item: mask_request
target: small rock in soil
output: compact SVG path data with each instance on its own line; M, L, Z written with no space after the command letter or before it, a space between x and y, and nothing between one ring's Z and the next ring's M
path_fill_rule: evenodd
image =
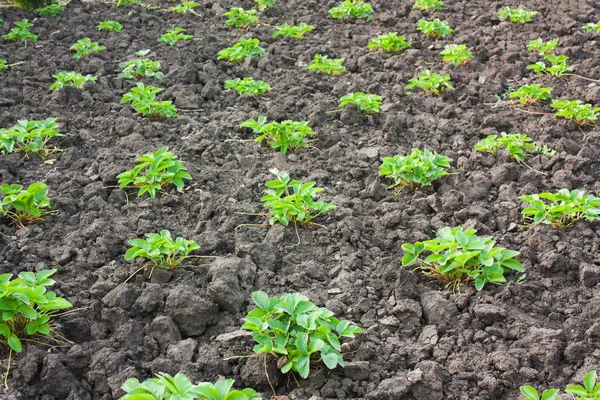
M438 291L430 291L422 294L421 299L421 304L425 318L428 324L437 326L439 325L444 326L450 323L458 313L456 305L448 300Z

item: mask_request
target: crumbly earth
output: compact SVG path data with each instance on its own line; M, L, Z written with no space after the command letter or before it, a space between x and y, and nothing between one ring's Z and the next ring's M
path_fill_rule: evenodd
M517 1L446 1L446 9L433 15L449 22L456 32L444 40L424 40L416 30L416 20L432 16L412 9L410 1L376 1L372 22L333 21L327 13L334 0L279 1L260 16L265 24L238 31L224 28L222 14L232 6L253 7L251 0L206 1L197 10L201 17L73 0L62 15L51 20L13 8L3 8L2 35L19 19L34 20L38 45L1 42L0 58L26 64L0 75L0 127L11 127L17 120L57 117L66 136L55 142L65 150L45 163L35 156L0 155L0 182L25 184L46 182L58 214L20 230L0 220L0 273L57 268L55 290L82 310L60 318L60 333L74 344L51 349L33 344L15 358L4 399L115 399L123 394L120 386L129 377L147 378L158 372L183 372L195 382L234 377L237 387L252 387L271 397L262 358L225 359L252 353L253 340L239 329L255 289L275 294L297 291L364 328L364 333L346 344L347 368L330 371L316 368L308 380L298 382L278 374L271 358L266 365L278 395L290 399L491 400L520 398L518 386L561 387L582 379L584 372L600 368L600 225L581 222L570 230L523 226L518 195L569 187L599 193L600 131L596 126L582 129L550 115L521 112L506 104L492 105L507 87L536 82L553 88L553 98L579 99L600 106L600 84L573 77L562 79L537 77L525 68L540 58L526 48L529 40L561 38L559 48L579 74L600 79L600 36L582 32L581 25L598 20L600 5L594 0L532 0L526 6L539 12L533 23L522 25L500 22L494 14L503 5L519 6ZM433 238L440 227L458 225L475 227L480 235L492 235L499 245L520 251L527 273L526 282L487 287L479 293L467 288L455 296L401 264L401 243ZM328 228L299 228L300 246L293 227L237 228L240 224L265 222L263 218L240 214L265 211L259 201L272 168L288 171L293 177L325 188L320 198L338 205L338 209L316 221ZM115 188L118 173L132 168L136 157L166 145L186 164L194 179L187 190L151 200ZM119 64L141 49L151 49L153 58L163 63L164 81L146 81L166 89L158 98L172 100L181 109L195 110L170 120L142 119L118 101L136 83L118 78ZM194 260L189 268L143 274L123 283L141 264L123 261L128 239L164 229L202 245L199 254L218 256L208 267ZM436 183L432 189L394 195L385 188L390 182L378 176L380 158L424 147L451 157L454 174ZM252 141L252 132L238 128L241 121L261 115L271 120L308 120L318 137L314 148L285 155ZM505 156L474 152L474 144L486 135L504 132L522 132L558 150L555 157L529 159L530 170ZM407 81L423 68L450 74L457 91L438 97L404 89ZM259 38L268 54L237 66L216 60L218 51L235 43L242 36ZM384 111L379 115L363 116L354 108L331 114L341 96L357 90L384 96ZM372 36L395 31L407 36L413 47L399 55L370 54L365 47ZM263 98L242 98L223 88L224 80L249 76L269 82L274 90ZM349 73L341 77L318 76L302 69L316 53L345 58ZM48 91L53 75L64 70L97 75L99 79L84 90ZM469 67L443 65L439 52L448 43L466 44L475 56ZM273 24L303 22L318 27L303 41L271 38ZM86 35L108 50L75 61L68 47ZM162 33L179 25L196 40L171 47L155 42ZM111 18L125 25L120 34L96 31L95 24ZM535 112L552 112L547 105L527 108Z

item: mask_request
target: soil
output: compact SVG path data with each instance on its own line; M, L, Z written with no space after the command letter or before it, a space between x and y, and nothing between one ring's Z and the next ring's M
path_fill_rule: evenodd
M252 353L253 340L238 328L250 308L250 293L261 289L272 295L296 291L363 327L365 332L346 344L347 368L330 371L316 368L301 384L279 375L271 358L266 365L278 395L292 399L494 400L519 398L519 385L562 388L600 366L600 225L581 222L567 230L545 226L523 227L518 195L573 187L599 194L600 129L579 127L551 116L518 112L513 105L489 106L509 87L534 82L553 87L553 98L579 99L600 106L600 84L578 79L539 78L525 68L540 57L526 48L530 40L560 38L559 48L580 75L600 78L600 36L582 32L581 25L598 20L600 5L594 0L528 1L526 8L539 11L532 24L518 25L497 20L496 11L504 5L519 6L517 1L447 1L445 10L434 15L449 22L456 32L444 41L425 40L415 31L416 21L429 15L412 9L409 1L375 1L373 22L337 22L328 17L331 0L279 1L260 17L267 24L307 22L318 27L303 41L271 38L272 28L264 24L237 31L225 28L221 14L233 6L254 7L250 0L207 1L196 9L201 17L73 0L62 15L50 20L11 7L3 9L2 35L16 21L28 17L40 39L36 45L1 42L0 58L26 63L0 75L0 127L11 127L19 119L57 118L67 136L55 142L65 150L45 163L35 156L0 155L0 181L27 185L38 180L47 183L57 214L20 230L0 220L0 273L57 268L55 291L83 310L59 318L61 334L74 344L52 348L32 344L13 361L8 390L0 391L1 399L116 399L124 393L119 388L128 377L148 378L157 372L184 373L193 381L214 381L222 377L236 379L236 387L252 387L271 398L262 358L224 359ZM452 294L401 263L401 243L433 238L441 227L458 225L475 227L479 234L493 236L501 246L520 251L527 274L526 282L494 286ZM338 209L317 221L328 228L299 229L300 246L293 227L237 228L240 224L265 222L263 218L239 214L265 211L259 201L272 168L288 171L293 177L323 187L322 199L338 205ZM123 261L128 239L164 229L202 245L199 254L218 256L210 265L139 275L123 283L141 265ZM132 168L136 157L166 145L185 163L194 178L189 189L153 200L116 189L116 174ZM119 78L119 63L148 47L163 66L164 80L146 82L166 89L158 98L172 100L181 109L200 109L171 120L142 119L118 101L135 82ZM390 182L378 176L379 158L425 147L453 158L453 173L430 189L395 195L385 188ZM241 121L261 115L271 120L308 120L318 137L315 148L284 155L252 141L252 132L238 128ZM505 156L474 152L478 139L505 131L525 133L558 151L555 157L529 159L530 170ZM421 67L450 74L456 90L438 98L404 88ZM240 36L259 38L267 54L238 66L216 61L218 51L235 43ZM334 114L339 97L355 90L384 96L384 112L366 117L351 107ZM365 47L372 36L393 31L406 35L414 47L399 55L369 54ZM223 89L224 80L249 76L269 82L274 90L263 98L243 98ZM349 73L341 77L317 76L302 69L316 53L345 58ZM53 75L65 69L99 77L84 90L48 91ZM442 64L439 52L448 43L465 43L475 56L470 66L459 68ZM76 61L68 47L86 35L108 49ZM174 26L181 26L196 40L170 47L155 42L162 33ZM109 18L125 25L120 34L98 32L94 25ZM527 110L551 113L547 105Z

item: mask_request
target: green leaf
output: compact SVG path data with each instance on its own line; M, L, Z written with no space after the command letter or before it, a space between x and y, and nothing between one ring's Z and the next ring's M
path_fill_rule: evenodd
M257 291L252 293L252 298L255 304L261 309L265 311L270 311L271 307L270 306L270 300L268 294L264 292L260 291Z
M12 350L18 353L22 351L22 347L21 342L17 336L13 334L12 334L10 335L9 335L7 340L8 344Z
M338 357L337 353L332 352L326 353L324 355L323 351L321 354L324 364L330 369L335 369L338 364Z
M307 355L303 355L298 357L296 364L297 371L300 375L302 378L306 379L308 376L310 372L310 357Z

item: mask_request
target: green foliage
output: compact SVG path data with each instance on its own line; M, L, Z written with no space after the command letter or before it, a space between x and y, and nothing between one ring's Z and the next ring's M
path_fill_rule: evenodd
M176 27L169 30L164 34L157 39L158 42L163 43L167 45L172 46L176 45L180 40L187 41L192 40L194 36L190 35L183 34L184 29L180 27Z
M521 386L520 389L521 393L525 396L522 400L559 400L558 396L559 390L557 389L551 389L545 390L540 396L534 388L530 386Z
M297 39L304 39L304 34L311 31L315 29L315 27L307 24L302 21L299 25L295 26L291 26L285 23L281 25L275 27L275 31L272 37L275 38L279 36L283 36L292 38Z
M474 284L476 290L481 290L488 283L500 284L507 282L503 274L511 270L521 272L525 271L521 263L514 259L519 252L495 246L495 241L490 237L486 236L480 237L476 235L476 230L472 228L464 230L460 227L451 228L447 227L441 229L435 239L412 244L408 243L403 244L402 248L405 252L402 258L402 266L408 266L418 262L420 270L432 280L445 284L446 289L452 288L455 292L462 283ZM421 258L424 251L432 253L425 258Z
M13 3L17 6L26 10L31 11L51 5L56 0L12 0L11 2ZM1 22L1 17L0 20Z
M256 5L257 3L257 8L262 11L263 10L275 4L275 0L255 0Z
M415 0L415 2L413 6L414 9L418 9L422 11L429 11L442 10L444 6L444 3L440 0Z
M420 88L426 92L432 93L438 96L445 90L454 90L454 87L451 82L449 75L441 75L436 73L432 73L428 70L425 70L416 77L409 80L409 84L405 87L408 89L415 87Z
M121 100L121 104L131 102L131 105L137 113L143 116L163 118L169 118L178 116L176 107L172 103L171 101L155 101L156 94L164 90L164 89L149 85L147 86L140 82L138 82L136 86L131 89L131 91L126 93Z
M171 8L170 11L173 12L180 14L185 14L189 13L193 14L198 15L197 13L192 10L200 5L200 4L194 1L181 1L183 2L179 5Z
M19 120L17 124L10 128L6 129L0 129L0 153L24 152L27 156L30 153L37 153L41 158L45 158L49 155L57 151L56 147L48 145L49 140L55 137L64 136L60 131L56 122L56 118L49 118L45 120Z
M308 147L309 143L307 137L315 134L308 125L308 121L295 121L287 120L280 122L266 122L266 117L260 115L257 120L251 119L247 120L240 125L241 128L251 128L254 132L260 135L254 140L261 143L264 139L272 148L277 149L284 155L290 150L294 151L299 148L303 148Z
M123 69L119 76L125 79L129 79L152 78L160 80L164 77L164 73L160 72L161 66L160 62L147 59L133 59L120 63L119 66Z
M362 92L355 92L346 95L340 98L339 108L345 107L346 105L351 104L355 105L362 112L366 114L375 114L380 112L380 108L382 100L382 97L377 95L371 94L366 94Z
M597 33L600 33L600 20L599 22L593 23L589 23L583 26L582 29L585 31L593 31Z
M329 59L328 56L324 56L317 53L314 57L311 63L305 67L306 70L315 71L316 73L325 74L336 76L346 73L346 69L343 65L345 58L333 59Z
M65 87L74 87L83 90L87 82L94 82L98 79L92 75L84 75L74 72L63 71L53 76L55 78L55 82L50 86L50 90L56 91Z
M139 5L137 6L147 7L147 4L145 3L141 0L118 0L117 3L117 7L133 5Z
M259 18L256 16L257 12L256 10L245 10L242 8L234 7L229 10L222 15L227 18L225 22L228 27L243 28L248 26L259 22Z
M271 90L271 86L263 81L261 80L256 81L251 77L247 77L242 80L238 78L231 80L227 80L225 83L225 89L232 89L236 90L239 95L246 95L261 96L265 94Z
M6 60L4 59L0 59L0 71L3 71L8 70L9 67Z
M0 203L0 213L10 219L20 228L27 224L43 221L43 216L52 213L50 202L48 195L47 185L37 182L28 186L27 190L23 190L23 186L16 184L4 184L0 185L0 192L4 197Z
M13 274L4 274L0 275L0 323L0 337L4 337L5 341L0 339L0 344L7 344L12 351L22 352L22 342L32 336L51 337L55 325L52 318L56 311L71 308L72 304L63 298L59 297L52 291L47 291L47 287L52 285L56 282L50 278L57 270L41 270L36 274L32 272L21 272L16 279L11 279Z
M37 11L39 15L43 15L47 16L51 18L55 17L60 14L65 10L65 6L57 4L52 4L42 8L40 8L35 11Z
M191 258L190 253L200 247L194 240L188 240L178 237L173 241L169 230L163 230L159 233L149 233L145 234L147 239L131 239L127 242L131 245L124 257L127 261L139 258L148 260L156 267L172 270L180 266L186 259Z
M253 348L256 354L268 353L278 357L278 364L283 373L296 372L305 379L309 376L311 362L322 361L328 369L333 369L339 366L345 366L341 350L340 341L342 337L354 338L356 334L362 332L361 328L348 321L335 318L330 310L315 305L306 297L298 293L285 294L280 297L269 297L265 292L257 291L252 294L252 299L258 307L250 312L245 319L242 329L252 331L252 336L258 344Z
M366 3L362 0L345 0L337 6L330 9L329 12L334 19L343 19L347 18L358 19L366 19L366 21L370 21L372 19L372 15L374 11L370 4Z
M584 386L578 385L570 385L564 390L568 393L572 395L577 396L577 400L596 400L600 399L600 383L596 384L597 379L597 375L596 371L591 371L586 373L584 377Z
M421 150L417 149L413 149L410 155L404 156L396 155L392 157L383 157L379 171L379 175L391 177L395 183L387 188L397 188L398 193L406 187L413 189L419 187L432 185L433 181L448 175L447 169L450 167L451 158L438 154L427 149Z
M528 50L537 51L540 56L545 56L552 53L559 43L559 39L557 38L547 42L545 42L540 38L530 41L528 45Z
M530 157L536 154L540 153L548 157L553 157L557 151L549 149L546 145L541 146L536 143L528 136L524 134L507 134L502 131L500 138L496 135L490 135L480 141L475 145L475 149L479 151L489 152L495 154L500 146L504 147L510 154L513 159L520 163L524 162L525 158Z
M589 104L583 104L583 102L579 100L553 100L550 107L560 110L554 115L574 121L578 126L590 125L594 125L600 111L598 107L594 108Z
M565 227L571 227L576 222L581 219L589 221L594 221L600 219L600 199L592 195L586 195L582 190L576 190L561 189L555 193L546 192L538 194L526 195L517 198L530 204L522 210L522 214L527 221L531 223L538 223L551 224L554 228Z
M243 62L246 58L250 57L261 56L265 54L265 50L259 46L261 42L257 39L252 39L240 38L239 42L235 44L231 47L219 51L218 56L218 60L225 59L232 63L239 63Z
M516 23L523 24L527 23L532 22L532 18L537 14L537 11L527 11L523 9L514 9L506 6L499 10L497 14L500 20L504 20L508 17L511 22Z
M411 47L410 43L406 40L404 36L398 36L397 32L392 32L385 35L380 35L372 39L368 44L368 48L372 50L378 51L382 51L388 53L399 53Z
M422 20L417 21L417 30L423 32L424 35L429 38L443 38L453 33L454 32L445 21L442 21L436 18L432 21Z
M106 49L106 47L100 45L96 42L91 42L90 38L86 37L79 40L72 46L70 48L71 51L77 51L72 58L78 59L87 56L93 52L98 52L102 51Z
M97 29L102 31L113 32L117 32L117 33L121 31L123 27L120 23L116 21L107 20L101 22L97 25Z
M6 40L12 40L16 41L25 42L28 40L35 42L37 41L37 35L30 32L28 28L35 26L31 23L29 23L27 19L23 19L22 21L18 21L14 22L15 27L10 30L9 33L2 37Z
M181 191L184 186L184 180L191 180L192 178L188 172L186 167L181 163L173 153L169 152L167 146L157 150L153 153L148 153L136 159L137 164L133 170L127 171L122 173L117 176L120 189L131 188L139 188L138 197L148 193L151 198L155 198L157 193L166 194L166 188L171 185L175 185Z
M466 45L449 44L445 46L443 51L440 53L443 57L443 62L451 63L455 66L464 66L468 64L473 57L473 54L467 49Z
M543 101L551 98L551 94L552 88L541 87L537 84L530 85L524 85L509 94L509 98L518 98L520 105L528 105L537 104Z
M572 67L567 64L568 57L563 55L558 56L554 54L549 54L544 57L544 60L550 62L550 67L545 62L541 61L527 66L527 70L532 70L539 75L546 74L556 77L561 77L567 73L573 70Z

